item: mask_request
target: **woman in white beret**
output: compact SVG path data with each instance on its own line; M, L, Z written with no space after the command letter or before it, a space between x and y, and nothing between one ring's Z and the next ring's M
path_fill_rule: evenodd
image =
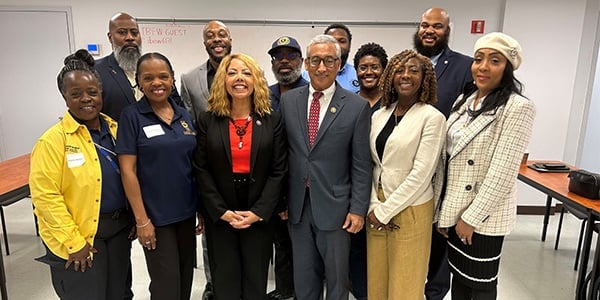
M512 73L519 68L522 58L522 50L518 42L506 34L495 32L483 36L475 43L474 58L471 68L474 84L465 88L464 94L459 97L453 107L447 124L445 188L437 211L438 231L447 237L449 242L448 260L453 275L451 291L452 299L496 299L499 263L504 236L510 233L516 220L516 182L521 158L530 138L535 112L534 104L521 94L522 85ZM440 187L445 184L438 175L436 185Z

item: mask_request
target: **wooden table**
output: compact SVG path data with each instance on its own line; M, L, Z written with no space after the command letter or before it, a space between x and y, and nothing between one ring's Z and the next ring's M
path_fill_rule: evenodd
M9 254L5 220L4 216L3 207L9 205L29 196L29 187L28 183L30 164L30 154L26 154L21 156L0 162L0 215L2 223L4 239L5 245L6 245L7 255ZM6 276L4 268L3 259L1 253L1 242L0 244L0 293L3 299L8 299L6 284Z
M527 161L527 164L521 164L519 172L518 179L525 183L546 194L547 196L542 235L542 240L545 240L550 209L553 198L559 201L568 203L587 214L587 221L582 250L576 289L576 299L586 299L586 293L585 278L587 273L588 261L590 254L591 242L596 221L600 219L600 205L599 201L586 198L568 191L568 184L569 182L568 173L561 173L539 172L527 167L530 164L542 162L542 161ZM593 270L599 269L594 262ZM572 169L577 169L579 168L566 164ZM560 161L543 161L544 162L552 162L561 163ZM593 286L594 277L590 286ZM600 249L596 251L600 252Z

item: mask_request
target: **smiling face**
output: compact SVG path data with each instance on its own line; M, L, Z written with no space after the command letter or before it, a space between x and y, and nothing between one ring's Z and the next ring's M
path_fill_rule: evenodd
M423 69L419 60L415 58L410 58L405 64L401 66L396 72L393 79L394 87L397 91L399 100L407 100L414 101L418 100L418 95L421 85L423 77Z
M299 51L289 47L280 47L273 53L271 62L272 64L272 70L278 82L283 85L290 85L294 83L299 79L301 75L302 61L302 57Z
M216 21L211 21L205 26L203 34L204 44L210 60L219 64L223 57L230 54L231 50L232 41L229 30L222 22Z
M432 8L424 13L419 24L418 30L415 34L413 39L414 45L419 54L429 57L436 55L442 51L447 47L450 33L449 18L447 14L444 10L437 8Z
M317 43L312 45L308 50L308 56L305 60L305 66L310 78L310 83L315 90L321 91L326 89L331 86L335 82L337 74L340 68L340 59L337 58L337 51L334 42L328 42L326 43ZM334 63L329 67L325 65L325 60L329 61L334 60ZM320 58L320 62L316 65L311 64L311 60L318 61Z
M254 92L254 81L252 72L247 66L244 62L238 59L232 59L229 65L226 70L226 77L225 84L227 92L231 97L233 99L239 99L250 100L253 92Z
M507 59L499 51L492 49L484 48L479 50L475 53L471 69L473 78L481 96L485 96L491 92L499 86L502 79L507 62Z
M174 82L173 75L171 70L166 62L158 58L150 58L146 59L139 64L138 71L138 81L139 85L147 99L152 102L159 102L168 101L168 98L171 93Z
M359 59L359 63L357 67L357 76L361 90L372 90L378 88L378 83L383 70L380 59L374 56L370 55L365 55Z
M83 71L74 71L67 74L64 79L64 87L62 93L70 112L78 119L90 127L96 128L96 124L99 124L98 117L103 105L100 85L98 81L91 73Z

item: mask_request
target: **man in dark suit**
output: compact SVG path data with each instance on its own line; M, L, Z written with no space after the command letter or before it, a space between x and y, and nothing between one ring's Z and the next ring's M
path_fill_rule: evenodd
M289 175L287 192L290 236L292 240L295 292L298 300L319 299L323 296L323 277L327 285L327 299L349 299L349 262L350 234L356 233L363 227L371 190L372 165L369 150L370 109L366 101L357 95L342 88L335 82L336 74L340 67L341 50L336 40L329 35L319 35L312 39L308 47L305 65L310 77L310 85L289 91L282 95L280 110L284 119L288 141Z
M144 94L137 87L135 76L137 66L137 62L142 53L141 46L142 42L138 25L134 17L126 13L117 13L109 20L109 31L107 35L112 47L113 52L109 55L96 61L95 68L101 76L102 82L103 112L118 122L122 110L126 106L139 100ZM171 97L177 104L183 106L181 99L176 89L172 90Z
M448 41L450 33L450 19L448 14L443 8L430 8L423 14L417 31L413 39L415 49L421 54L430 58L435 67L437 83L437 94L438 100L435 106L448 118L454 102L461 93L466 84L473 81L470 68L472 62L472 58L451 50L448 46ZM428 276L425 293L427 300L442 300L450 288L450 273L447 260L447 240L439 234L434 226L432 233L432 240Z
M308 85L308 82L301 77L302 65L302 50L297 40L292 37L286 36L282 36L274 41L271 48L268 53L271 57L272 70L278 83L269 86L271 107L274 111L279 111L280 99L282 94L292 89ZM275 257L274 261L275 281L275 289L267 294L267 300L275 300L294 299L293 274L292 249L287 223L287 211L284 206L280 208L285 211L279 212L279 217L273 220L274 226L274 237Z

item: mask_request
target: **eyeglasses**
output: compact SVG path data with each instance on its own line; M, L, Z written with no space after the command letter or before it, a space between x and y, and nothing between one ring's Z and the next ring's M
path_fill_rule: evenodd
M371 71L376 72L382 69L382 66L379 64L374 64L368 65L360 64L357 69L361 72L366 72L370 67Z
M308 57L307 59L311 67L318 67L321 63L322 62L327 68L331 68L335 66L336 61L340 59L338 58L332 57L330 56L323 58L315 56L313 57Z
M302 56L301 55L301 54L297 52L290 52L286 53L282 52L278 52L276 53L275 53L271 56L273 60L280 61L284 59L290 60L294 60Z

